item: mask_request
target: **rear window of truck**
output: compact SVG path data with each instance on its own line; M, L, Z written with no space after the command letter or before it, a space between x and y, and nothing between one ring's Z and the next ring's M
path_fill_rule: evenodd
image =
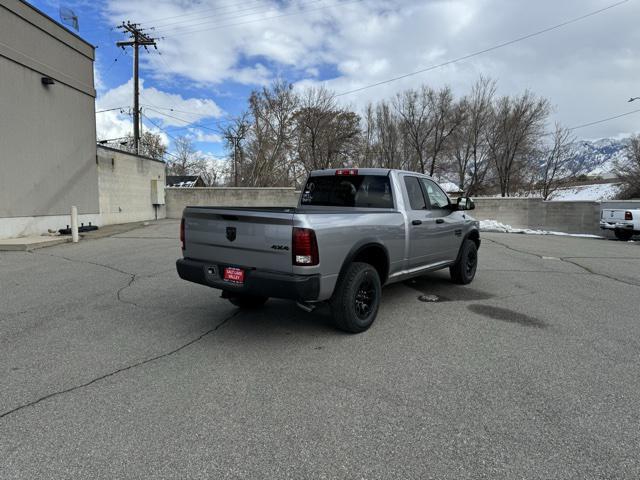
M315 176L309 178L302 193L301 205L371 208L393 208L393 199L389 176L367 175L353 175L345 176Z

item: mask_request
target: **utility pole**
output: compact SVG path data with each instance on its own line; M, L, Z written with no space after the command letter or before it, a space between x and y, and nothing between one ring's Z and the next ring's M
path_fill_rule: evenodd
M140 119L139 96L139 47L142 46L148 51L148 46L152 46L157 50L156 40L143 32L145 29L139 28L139 24L128 21L117 27L124 33L130 34L130 39L126 41L119 41L115 44L123 49L128 46L133 47L134 55L133 69L134 83L133 130L135 154L139 154L140 136Z
M235 129L231 128L225 135L225 137L233 146L234 174L234 186L237 187L238 185L238 158L237 156L240 143L245 137L246 131L248 127L244 121L243 121L238 124Z
M237 151L239 144L240 140L240 136L229 136L228 138L233 144L234 171L234 186L237 187L238 185L238 170Z

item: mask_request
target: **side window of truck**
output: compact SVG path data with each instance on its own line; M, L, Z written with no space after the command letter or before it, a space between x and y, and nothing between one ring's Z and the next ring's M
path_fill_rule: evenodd
M423 178L422 181L430 203L433 209L441 209L449 207L449 200L446 194L433 181Z
M423 210L427 209L427 205L419 181L418 177L406 176L405 175L404 180L406 189L410 204L412 210Z

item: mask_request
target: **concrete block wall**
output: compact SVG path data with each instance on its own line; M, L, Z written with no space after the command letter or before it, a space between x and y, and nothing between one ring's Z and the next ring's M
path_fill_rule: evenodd
M152 180L159 182L161 186L165 186L165 164L159 161L100 146L97 151L98 185L101 220L103 225L125 223L149 220L166 217L166 206L155 207L152 203Z
M602 233L599 227L600 211L600 203L593 201L552 201L550 202L541 202L541 213L540 226L536 226L536 219L530 219L533 228L554 231L577 234L582 233L601 235Z
M478 197L474 199L477 208L470 213L479 220L494 220L519 228L526 228L573 233L605 235L599 228L600 208L640 208L640 201L611 201L602 203L593 201L544 201L539 198L498 198ZM299 193L292 188L166 188L167 218L181 218L183 209L188 205L203 206L296 206Z
M264 188L230 187L182 188L175 188L171 187L165 189L166 207L166 218L181 218L183 210L187 206L297 206L299 193L292 188Z
M599 225L600 212L601 206L599 202L591 201L544 201L539 198L487 198L479 197L474 199L477 209L470 213L479 220L494 220L519 228L527 228L571 233L602 234Z

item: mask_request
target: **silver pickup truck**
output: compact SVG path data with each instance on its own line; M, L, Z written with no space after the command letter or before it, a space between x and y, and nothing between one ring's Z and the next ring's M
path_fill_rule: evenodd
M177 260L177 273L183 279L222 290L222 295L235 305L247 308L260 306L270 297L296 300L303 309L311 311L318 302L329 301L334 319L339 328L354 333L365 331L375 321L381 296L381 287L448 266L453 281L462 285L471 282L475 276L480 242L478 222L465 212L475 207L471 199L462 198L453 204L444 191L428 176L412 172L383 169L331 169L311 172L295 208L211 207L185 207L181 224L182 259Z

